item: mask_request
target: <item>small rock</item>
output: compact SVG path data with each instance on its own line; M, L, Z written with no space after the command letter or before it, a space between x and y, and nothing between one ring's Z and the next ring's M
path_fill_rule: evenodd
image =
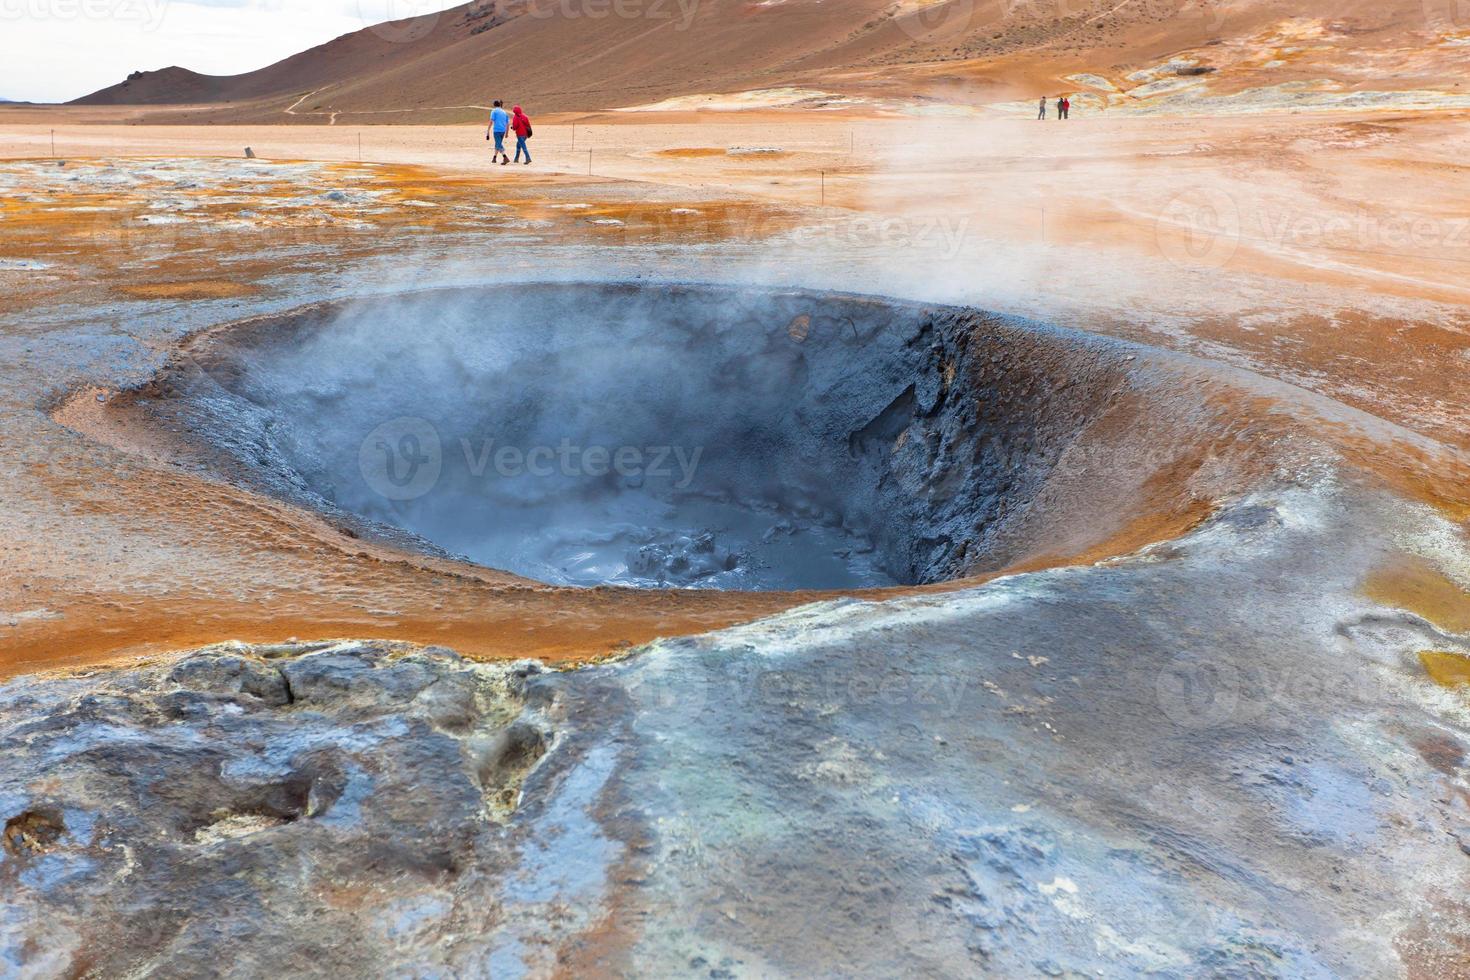
M20 856L44 853L51 850L66 830L59 815L31 810L10 819L5 825L3 835L4 846L10 853Z

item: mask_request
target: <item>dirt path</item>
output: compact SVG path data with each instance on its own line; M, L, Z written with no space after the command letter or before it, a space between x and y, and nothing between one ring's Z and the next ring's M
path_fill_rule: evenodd
M462 109L480 109L488 112L493 107L477 105L431 106L406 109L389 109L370 112L359 112L351 110L340 110L297 112L298 107L304 102L316 95L319 90L315 90L304 95L283 111L287 116L328 116L328 126L335 126L339 117L345 115L366 115L403 114Z

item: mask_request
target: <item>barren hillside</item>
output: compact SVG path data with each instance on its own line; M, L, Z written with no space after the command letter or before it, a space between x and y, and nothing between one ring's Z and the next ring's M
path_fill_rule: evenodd
M307 122L442 122L477 117L495 96L523 101L540 111L587 111L654 105L690 95L774 90L778 95L754 102L826 106L899 100L988 105L1063 89L1091 92L1094 107L1193 95L1231 95L1247 90L1334 92L1420 91L1453 94L1470 59L1470 25L1449 0L1394 0L1382 5L1353 0L1314 12L1285 0L993 0L761 0L480 0L439 14L373 26L245 75L213 78L178 67L146 72L77 101L85 105L159 105L154 121Z

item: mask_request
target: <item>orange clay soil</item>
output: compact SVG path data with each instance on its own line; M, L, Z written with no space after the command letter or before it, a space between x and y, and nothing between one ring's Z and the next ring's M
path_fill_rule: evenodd
M1454 688L1470 685L1470 658L1460 653L1426 650L1419 653L1419 659L1429 677L1442 686Z
M254 286L242 282L219 280L197 280L184 282L163 282L140 284L127 284L119 287L118 291L126 296L143 299L213 299L232 298L251 295L257 290Z
M178 340L148 331L201 303L214 323L243 315L243 301L299 305L356 283L348 274L380 259L431 248L476 264L517 260L514 274L536 277L541 246L597 246L610 261L650 244L737 243L761 263L815 284L980 303L1216 359L1306 387L1441 441L1442 445L1321 428L1349 461L1379 484L1461 521L1469 518L1462 381L1470 356L1470 321L1455 271L1470 255L1454 224L1470 207L1459 171L1465 132L1451 116L1083 120L1065 133L1004 119L960 123L905 121L901 142L894 121L766 113L633 119L578 129L538 125L538 166L524 169L489 167L481 134L461 128L379 127L366 133L371 164L359 167L350 134L332 128L79 126L60 134L76 167L89 156L238 157L243 144L282 159L256 190L164 189L197 205L181 223L156 228L138 224L162 190L93 187L29 194L0 189L0 258L44 261L43 272L1 272L0 311L29 344L58 309L97 306L104 332L122 330L155 349ZM552 590L478 568L399 553L353 539L316 517L162 464L172 449L160 433L118 432L92 411L97 393L70 401L57 419L90 437L73 436L33 407L60 404L50 374L30 384L7 433L29 462L0 477L9 502L0 586L0 670L8 672L184 648L211 641L368 636L446 643L475 656L584 660L653 638L730 625L822 596ZM1216 501L1189 488L1183 472L1139 493L1134 506L1065 541L1031 542L992 574L1098 560L1181 534L1210 513ZM1224 259L1207 247L1179 252L1170 200L1183 189L1227 191L1246 230ZM855 220L894 219L911 231L940 215L970 222L954 254L851 236ZM1369 246L1344 252L1314 227L1281 232L1283 217L1362 214ZM48 119L0 111L0 157L43 153ZM1438 241L1375 242L1391 219L1421 213L1429 197L1446 217ZM321 191L345 180L375 193L369 206L320 202ZM661 152L745 146L786 148L792 158ZM479 237L523 221L515 253L501 253ZM592 145L597 177L578 176L583 145ZM286 161L336 160L292 178ZM794 246L782 237L807 227L820 234ZM46 364L28 359L16 366L28 380ZM813 207L824 169L829 207ZM233 220L254 220L250 232L220 230ZM698 278L701 266L669 267Z
M532 658L572 663L603 658L658 637L704 632L852 592L744 593L690 590L576 589L548 586L470 564L420 555L361 539L315 514L186 472L149 467L87 505L95 516L138 521L194 537L221 561L251 565L244 578L266 577L272 584L267 594L254 598L222 596L223 582L212 584L192 574L162 595L95 594L83 598L36 587L26 601L64 614L58 618L35 618L13 627L0 662L0 672L14 673L194 647L228 638L268 644L293 638L370 637L446 645L474 658ZM1185 487L1198 461L1156 475L1126 508L1102 513L1063 541L1047 541L1044 553L1022 554L1001 568L945 584L861 592L862 597L878 599L972 587L1006 574L1094 562L1183 534L1208 517L1214 508ZM141 460L186 460L192 451L130 412L130 397L85 388L63 402L53 414L57 422ZM56 496L66 498L69 488L55 487Z
M537 124L535 168L491 167L480 126L381 126L362 129L368 160L381 161L382 186L402 182L394 212L365 233L298 214L278 219L302 243L332 236L357 253L382 252L382 224L445 232L488 226L496 217L470 207L412 207L412 200L526 204L535 197L604 204L592 213L546 207L525 216L555 223L554 236L605 245L730 241L759 244L800 224L820 233L763 251L751 276L816 267L835 251L864 292L908 292L937 301L967 301L1220 359L1308 388L1462 448L1469 448L1461 381L1470 355L1470 184L1464 179L1470 139L1463 112L1340 112L1198 117L1085 116L1062 125L999 117L953 120L791 111L604 114L593 122ZM44 154L56 124L61 155L240 155L245 144L276 159L356 160L358 131L338 127L66 125L73 110L0 111L0 157ZM59 213L42 202L10 201L3 212L21 254L47 250L52 232L91 237L93 248L146 241L108 212ZM199 257L172 259L158 278L172 283L218 278L184 267ZM736 147L770 147L790 156L726 152ZM23 298L0 290L0 313Z
M165 595L70 595L36 587L26 600L65 615L22 622L12 633L0 661L0 673L12 673L190 648L229 638L266 644L296 638L384 638L450 646L472 657L491 659L533 657L561 664L599 660L655 638L709 631L851 592L752 593L555 588L470 564L425 556L357 538L316 515L235 487L172 470L138 472L88 508L120 520L142 520L200 538L217 559L252 566L248 578L266 577L273 585L255 597L223 595L231 576L215 584L192 575ZM1288 423L1242 420L1223 430L1218 442L1153 474L1125 508L1108 510L998 569L942 584L861 592L861 598L882 599L972 587L1005 575L1101 561L1181 536L1210 517L1215 505L1189 489L1191 477L1206 460L1228 452L1237 440L1262 439ZM1417 559L1382 571L1364 585L1370 599L1412 610L1450 631L1470 631L1470 594ZM95 390L85 390L68 400L54 413L58 422L146 460L177 458L181 450L166 433L131 424L130 412L99 402ZM1265 417L1271 405L1263 398L1251 407Z
M1456 583L1423 559L1410 556L1404 556L1370 576L1363 585L1363 592L1367 597L1385 605L1403 609L1421 617L1442 630L1453 633L1470 633L1470 590Z

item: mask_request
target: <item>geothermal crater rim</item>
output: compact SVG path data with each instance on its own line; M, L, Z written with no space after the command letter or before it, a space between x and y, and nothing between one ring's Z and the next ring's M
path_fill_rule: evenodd
M151 383L113 400L176 434L224 478L322 512L351 533L564 586L612 585L752 591L855 590L942 582L1100 545L1129 519L1176 516L1199 504L1193 491L1158 480L1201 435L1136 358L1143 347L970 309L826 292L694 285L535 283L433 289L334 301L217 326L194 335Z

